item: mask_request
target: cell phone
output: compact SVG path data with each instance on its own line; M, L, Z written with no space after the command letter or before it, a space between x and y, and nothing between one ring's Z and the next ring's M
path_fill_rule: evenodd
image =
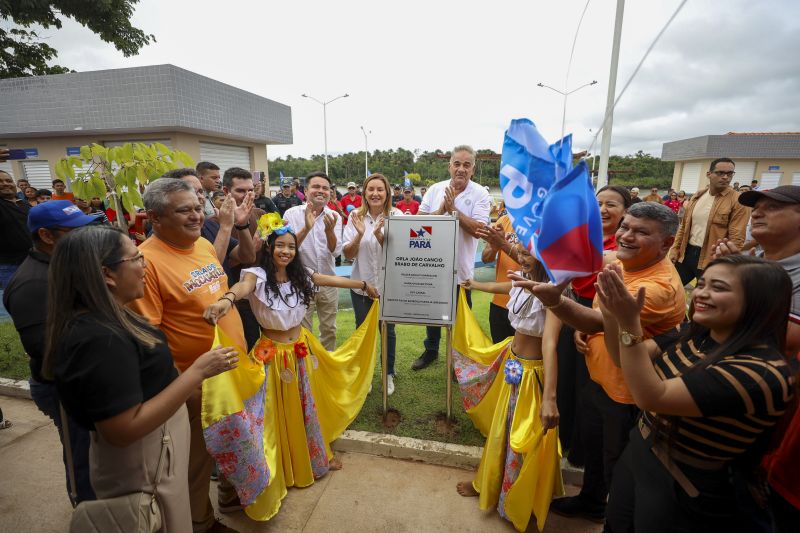
M21 149L11 149L7 151L9 154L7 158L9 160L17 160L28 159L25 150Z

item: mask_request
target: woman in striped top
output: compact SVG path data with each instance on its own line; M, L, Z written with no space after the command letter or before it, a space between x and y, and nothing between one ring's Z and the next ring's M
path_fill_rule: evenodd
M606 516L608 531L743 531L743 500L737 496L733 479L751 473L765 450L775 425L785 410L793 392L792 374L783 355L792 284L784 269L772 262L745 256L729 256L710 262L694 290L690 310L691 324L682 339L663 354L652 342L643 342L638 313L644 294L633 296L624 288L621 271L611 265L598 275L598 296L603 314L609 352L617 357L628 385L643 414L615 470Z

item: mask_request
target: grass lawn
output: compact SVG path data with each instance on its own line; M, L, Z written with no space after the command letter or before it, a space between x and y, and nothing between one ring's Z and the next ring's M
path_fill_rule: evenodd
M383 426L382 411L380 353L378 348L378 359L373 380L373 391L368 397L360 414L352 425L352 429L470 445L482 445L484 439L474 427L464 412L457 384L453 384L453 412L455 424L442 424L446 407L445 344L446 334L442 331L439 360L421 371L411 371L411 363L423 352L424 326L396 325L397 344L395 368L397 375L395 380L396 391L389 399L389 407L398 410L402 418L398 425L390 430ZM28 361L12 323L4 320L0 325L0 377L16 379L27 379L29 375ZM340 310L337 316L337 346L354 332L354 315L351 309L342 307L350 305L347 291L341 290L340 295ZM473 290L473 309L482 328L488 333L488 307L492 296ZM494 279L494 268L476 269L476 279Z

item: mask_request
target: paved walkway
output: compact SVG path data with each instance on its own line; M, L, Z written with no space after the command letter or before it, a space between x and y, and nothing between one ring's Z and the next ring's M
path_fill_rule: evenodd
M222 516L224 523L244 533L249 532L403 532L514 533L514 528L493 512L480 512L475 499L459 497L455 490L456 482L470 478L471 473L465 470L353 453L342 454L344 469L330 474L308 489L290 489L279 514L269 522L262 523L251 521L241 512ZM0 531L32 533L65 532L71 510L66 494L61 448L55 426L38 411L32 401L0 396L0 406L15 426L0 433ZM569 520L550 514L544 532L598 533L603 527L581 520ZM536 526L532 524L527 531L536 532Z

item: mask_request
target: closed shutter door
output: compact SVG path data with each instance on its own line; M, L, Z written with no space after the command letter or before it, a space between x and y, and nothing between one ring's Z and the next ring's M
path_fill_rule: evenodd
M760 190L769 190L779 186L783 173L781 172L765 172L761 174L761 178L760 182L758 186Z
M52 177L48 161L23 161L22 163L24 176L35 189L45 189L52 190Z
M699 179L701 167L701 163L697 162L685 162L683 165L681 177L680 188L688 194L694 194L698 189Z
M800 186L800 172L794 172L792 176L792 181L791 185Z
M201 142L200 145L200 160L216 164L220 169L221 173L230 168L237 167L247 170L251 170L250 155L250 151L249 147L243 146L235 146Z
M741 184L749 184L755 176L756 162L752 162L748 161L742 162L737 161L735 165L735 175L733 179Z
M0 171L6 172L8 174L14 179L14 175L12 170L12 166L11 162L7 161L8 162L0 162Z

